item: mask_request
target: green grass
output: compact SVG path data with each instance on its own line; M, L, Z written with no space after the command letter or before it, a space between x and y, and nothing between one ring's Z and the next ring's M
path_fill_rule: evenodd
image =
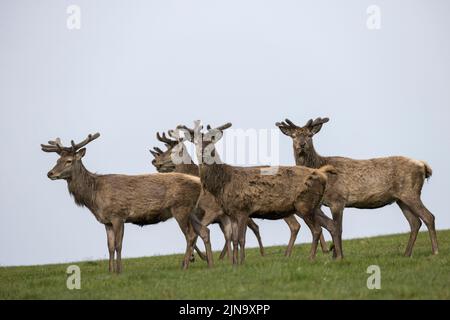
M406 258L402 255L408 239L407 234L344 241L346 259L340 262L332 261L331 256L319 253L316 261L311 262L307 259L309 245L295 246L293 257L289 259L283 256L285 247L266 247L266 257L261 257L256 249L247 250L246 265L234 268L227 262L217 261L217 252L214 269L207 269L203 261L197 260L187 272L180 269L181 255L161 256L124 260L124 273L120 275L110 275L107 271L107 261L82 262L76 263L81 269L81 290L70 291L66 287L66 269L69 264L22 267L0 267L0 299L450 299L450 230L437 232L440 245L440 255L432 257L430 241L427 233L421 233L417 241L413 258ZM378 265L381 269L381 290L368 290L366 284L369 275L366 271L369 265Z

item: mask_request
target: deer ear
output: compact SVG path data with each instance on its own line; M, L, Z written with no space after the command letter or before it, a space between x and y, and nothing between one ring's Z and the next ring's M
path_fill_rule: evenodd
M77 160L79 160L83 158L85 156L86 152L86 148L84 148L80 149L80 150L76 152L75 156Z

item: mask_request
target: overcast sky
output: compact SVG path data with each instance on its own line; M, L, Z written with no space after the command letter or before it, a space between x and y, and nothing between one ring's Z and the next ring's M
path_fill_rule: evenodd
M155 172L148 149L158 144L154 133L197 119L216 125L231 121L234 128L274 129L274 123L286 117L303 125L309 118L329 116L331 120L315 138L316 150L323 155L339 155L362 159L381 156L402 155L428 161L435 173L423 189L423 201L435 215L438 229L450 229L450 213L448 209L449 176L450 62L450 2L446 0L334 1L243 0L61 1L0 1L0 129L3 146L0 167L0 265L40 264L105 258L107 254L105 231L88 210L76 206L69 195L65 181L50 181L45 175L55 164L58 156L41 152L39 144L59 136L65 142L84 139L88 133L101 132L101 137L89 145L84 163L93 172L135 174ZM131 257L184 252L186 242L175 221L171 221L143 228L126 225L123 256ZM377 210L345 210L344 238L353 238L410 231L409 226L397 205ZM284 222L258 221L264 245L287 244L289 232ZM279 157L282 164L294 164L291 139L279 135ZM374 3L381 9L381 30L368 30L366 9ZM67 6L72 4L81 7L81 30L67 29ZM215 250L223 247L223 238L216 226L211 228ZM306 226L300 233L298 243L311 240ZM255 237L249 232L247 245L256 246Z

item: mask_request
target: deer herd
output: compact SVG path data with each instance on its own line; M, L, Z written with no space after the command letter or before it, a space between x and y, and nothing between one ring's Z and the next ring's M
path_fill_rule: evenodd
M99 222L105 225L109 255L109 271L118 273L122 271L121 254L125 222L142 226L163 222L174 217L186 239L186 249L182 265L186 270L194 257L194 249L212 268L213 258L208 225L218 223L226 241L219 259L228 257L233 265L244 263L247 226L257 237L261 255L264 251L258 226L253 219L284 220L290 229L290 237L285 255L290 257L300 228L296 216L301 217L312 232L312 244L309 258L314 259L319 243L324 253L329 250L322 234L322 227L331 234L333 258L337 260L343 259L342 236L343 208L374 209L397 203L410 225L411 231L405 255L410 257L423 220L430 234L433 255L438 253L438 247L434 216L421 202L421 193L424 181L432 175L431 167L425 162L403 157L393 157L359 160L341 157L322 157L314 150L313 137L329 119L319 118L308 122L303 126L298 126L288 119L276 124L283 134L292 138L296 166L266 167L238 167L222 163L215 146L231 123L214 128L208 126L205 130L198 120L192 128L181 125L161 135L157 132L157 139L165 144L165 152L157 147L150 151L154 157L152 163L159 173L146 175L94 174L86 169L81 159L86 155L86 145L99 137L99 133L89 136L77 145L73 140L70 146L63 146L59 138L40 146L44 152L56 152L59 156L55 166L47 174L51 180L64 179L77 205L87 207ZM185 142L194 143L199 165L195 164L187 151ZM203 240L206 255L195 245L199 236ZM322 206L330 207L332 219L323 213Z

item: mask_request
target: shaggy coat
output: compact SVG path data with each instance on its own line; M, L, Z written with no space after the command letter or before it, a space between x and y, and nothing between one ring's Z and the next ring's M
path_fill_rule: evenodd
M157 168L158 172L176 172L190 174L195 176L199 176L199 167L192 160L187 151L183 141L176 138L170 139L164 133L161 135L157 132L157 139L166 144L167 150L163 151L156 147L150 151L154 157L152 164ZM209 225L205 221L214 219L212 223L218 223L224 233L226 242L219 259L222 259L227 252L228 245L231 241L231 231L228 226L231 222L228 216L223 214L221 209L214 197L210 193L203 190L202 195L199 199L199 206L209 213L202 222L205 226ZM287 256L291 256L294 245L299 231L301 227L294 215L283 218L291 232L290 239L285 254ZM264 255L264 250L259 232L259 228L252 218L276 220L281 219L276 215L272 216L266 215L262 216L255 214L248 219L248 226L255 234L259 244L261 255ZM184 159L184 163L176 164L173 161L173 154L178 152L179 157ZM322 234L320 237L320 243L323 251L328 252L327 244ZM219 215L215 220L213 216L207 217L212 214ZM267 168L267 165L253 168ZM173 135L174 131L169 131L169 136Z
M175 172L187 174L198 177L199 175L199 167L194 163L189 155L183 142L178 140L169 139L164 133L161 135L157 132L157 139L166 144L167 150L163 151L156 147L150 151L154 157L152 163L160 173ZM209 193L202 190L197 205L198 205L197 216L203 225L207 226L210 224L219 224L225 238L225 244L219 258L221 261L227 255L231 258L231 250L232 230L230 218L224 214L214 197ZM258 225L250 218L247 225L254 233L257 238L261 255L264 256L264 249L261 238ZM173 154L177 152L184 158L184 162L175 164L173 160ZM197 250L200 256L202 256L201 252ZM169 135L172 133L169 130Z
M322 119L311 120L303 127L298 127L288 119L284 122L277 124L281 131L293 139L293 147L296 164L313 168L318 168L324 165L332 165L338 173L329 179L323 202L331 210L335 224L336 231L340 234L338 243L335 242L335 255L339 258L343 257L341 240L343 211L345 207L350 207L362 209L371 209L380 208L396 202L399 206L410 224L411 230L410 238L405 252L405 256L411 256L413 247L423 219L429 230L433 253L438 254L438 247L436 235L434 217L423 204L421 200L421 192L425 179L432 176L432 169L426 162L399 156L364 160L358 160L342 157L321 157L315 150L312 137L321 130L323 124L328 122L328 118Z
M208 128L207 134L202 134L200 126L193 130L180 125L178 129L191 130L200 164L200 177L203 188L214 196L224 212L233 218L237 222L238 230L233 231L234 243L234 263L238 262L238 242L241 249L240 260L242 264L245 258L245 235L247 219L253 215L262 218L281 219L297 213L306 221L313 233L313 244L310 257L314 258L321 233L321 228L313 213L320 207L327 180L327 174L332 172L333 168L329 166L318 170L299 166L289 167L279 167L275 174L268 175L262 174L261 168L253 168L235 167L222 164L213 145L221 138L224 129L229 128L232 124L227 124L215 129ZM210 154L214 159L212 164L209 158Z
M48 174L49 178L53 180L63 179L67 181L69 192L73 197L77 205L87 207L100 223L104 224L106 229L110 259L109 267L111 272L121 272L121 253L124 228L124 223L132 223L140 226L159 223L167 220L172 217L176 219L189 244L195 240L199 234L205 242L209 264L212 265L212 254L209 239L209 230L196 222L192 217L201 189L200 180L196 177L177 173L128 176L129 175L100 175L91 173L83 166L82 159L86 152L86 148L80 149L73 147L62 147L58 138L47 145L42 145L42 150L46 152L57 152L60 156L56 165ZM187 269L191 256L186 253L183 264ZM100 135L90 136L87 143L93 140ZM118 256L114 265L114 253Z

